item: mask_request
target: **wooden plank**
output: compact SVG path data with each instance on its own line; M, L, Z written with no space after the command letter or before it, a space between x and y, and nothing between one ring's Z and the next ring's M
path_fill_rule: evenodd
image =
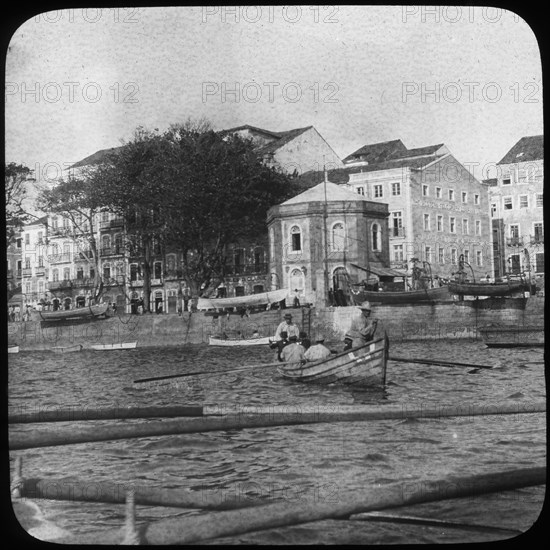
M371 407L339 408L335 406L311 408L293 406L263 409L253 407L237 409L237 413L225 414L219 417L207 416L174 420L128 424L105 425L79 428L75 427L57 427L47 432L36 430L19 433L12 428L9 435L9 449L13 450L111 440L227 430L248 428L269 427L330 422L389 420L403 420L409 418L438 418L460 416L474 416L520 414L546 412L546 402L539 403L511 403L503 405L444 405L430 409L422 407L414 410L401 409L390 411L383 409L374 412ZM215 412L210 408L209 413Z
M424 481L378 487L367 487L349 491L339 491L335 502L326 502L320 499L309 502L293 503L284 501L248 509L226 511L189 517L170 518L147 525L141 530L142 542L149 544L184 544L279 527L295 525L328 519L348 518L358 513L455 498L473 497L484 494L511 490L523 487L546 484L546 467L533 468L462 477L451 477L434 481ZM68 538L58 541L64 544L88 544L92 543L115 544L122 539L120 529L114 529L100 534Z

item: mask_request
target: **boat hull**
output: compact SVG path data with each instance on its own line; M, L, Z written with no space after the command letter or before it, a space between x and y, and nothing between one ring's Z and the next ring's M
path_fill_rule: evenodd
M534 347L544 347L544 327L540 326L524 326L522 327L491 327L477 328L481 335L486 346L492 348Z
M428 302L433 302L451 300L452 298L447 287L440 287L428 289L398 292L396 291L382 291L378 292L374 291L362 291L360 294L361 301L367 300L372 303L393 304L410 304Z
M104 350L110 350L131 349L136 348L138 342L126 342L128 343L105 344L91 344L90 349L99 351Z
M247 346L264 345L268 345L273 339L273 337L265 337L245 339L223 339L219 338L209 337L209 345L218 346Z
M69 310L62 310L49 312L45 311L40 311L39 313L41 320L47 322L70 321L78 321L91 319L106 314L109 306L108 304L100 304L102 305L97 305L80 308Z
M330 357L324 361L303 365L287 365L278 367L278 371L284 378L306 383L325 384L337 383L357 387L380 387L385 385L388 354L387 338L381 338L367 344Z
M8 346L8 353L19 353L19 346Z
M260 306L264 305L275 304L287 298L290 295L288 289L282 289L245 296L226 298L214 298L210 299L204 298L199 298L197 308L200 310L217 309Z
M70 346L60 346L52 347L51 350L54 353L62 353L79 352L81 351L83 347L80 343L76 345Z
M502 296L508 296L516 292L520 292L526 290L527 288L523 282L519 281L518 282L502 283L462 283L450 282L448 285L449 290L452 294L474 296L487 296L491 297Z

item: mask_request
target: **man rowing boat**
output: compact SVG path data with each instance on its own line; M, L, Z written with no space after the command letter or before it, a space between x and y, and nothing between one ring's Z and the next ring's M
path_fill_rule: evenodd
M350 329L345 336L345 340L351 341L351 348L359 347L373 340L377 327L378 319L370 319L371 309L370 302L366 301L357 307L361 310L361 314L353 319Z

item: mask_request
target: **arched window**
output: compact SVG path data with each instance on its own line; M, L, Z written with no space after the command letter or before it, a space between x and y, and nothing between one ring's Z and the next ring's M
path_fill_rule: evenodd
M375 251L380 251L381 249L381 240L380 225L376 223L372 223L372 250Z
M81 280L82 279L84 278L84 270L82 266L78 266L76 270L76 278Z
M299 226L295 225L290 228L290 250L294 252L303 250L302 249L301 230Z
M68 267L63 269L63 276L64 280L69 280L70 278L70 267L69 269Z
M160 262L155 262L154 265L154 279L161 279L162 275L162 263Z
M59 269L55 268L52 271L52 278L54 282L60 281L59 280Z
M103 265L103 278L106 280L111 278L111 267L109 263L107 263Z
M117 254L121 254L122 252L122 236L121 234L117 234L115 237L114 241L115 243L115 251Z
M105 250L109 249L110 247L110 236L108 235L103 235L102 238L101 243L102 241L102 249Z
M66 243L63 244L63 254L67 256L70 254L71 246L71 244L66 242Z
M344 251L345 235L345 228L343 222L338 222L332 225L332 231L331 246L333 251Z
M301 269L295 269L291 270L289 277L289 286L291 293L295 292L297 290L300 295L303 295L305 287L305 279L304 274Z

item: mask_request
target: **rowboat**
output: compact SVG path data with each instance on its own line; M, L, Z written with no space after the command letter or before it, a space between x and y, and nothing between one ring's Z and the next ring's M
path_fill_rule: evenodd
M199 310L217 309L247 307L275 304L285 299L289 296L289 289L280 289L251 295L226 298L199 298L197 306Z
M528 290L528 286L522 281L508 281L510 282L494 283L467 283L449 282L448 287L451 294L475 296L487 296L491 297L498 296L506 296L516 292Z
M388 357L388 338L384 336L365 345L351 349L318 362L311 363L279 366L278 371L284 378L304 382L323 384L338 383L358 387L369 387L384 386L386 379L386 368Z
M451 296L447 287L443 287L431 288L419 290L403 291L361 291L355 295L357 301L370 301L371 303L394 304L410 304L426 302L431 302L451 300Z
M103 344L92 344L89 349L98 350L110 350L131 349L136 348L138 342L124 342L126 343Z
M48 311L40 311L38 312L42 321L50 322L63 321L85 320L99 317L106 314L109 304L98 304L100 305L95 305L66 310Z
M80 344L74 344L76 345L68 346L58 346L50 348L53 353L64 353L75 352L79 352L82 350L83 346Z
M19 346L17 345L9 345L8 348L8 353L19 353Z
M210 336L209 339L209 345L220 346L244 346L265 345L270 344L274 337L268 337L244 338L240 339L236 338L218 338Z
M524 347L544 347L544 326L538 325L534 326L504 326L498 327L494 326L480 327L478 329L486 346L491 348L496 347L501 348Z

